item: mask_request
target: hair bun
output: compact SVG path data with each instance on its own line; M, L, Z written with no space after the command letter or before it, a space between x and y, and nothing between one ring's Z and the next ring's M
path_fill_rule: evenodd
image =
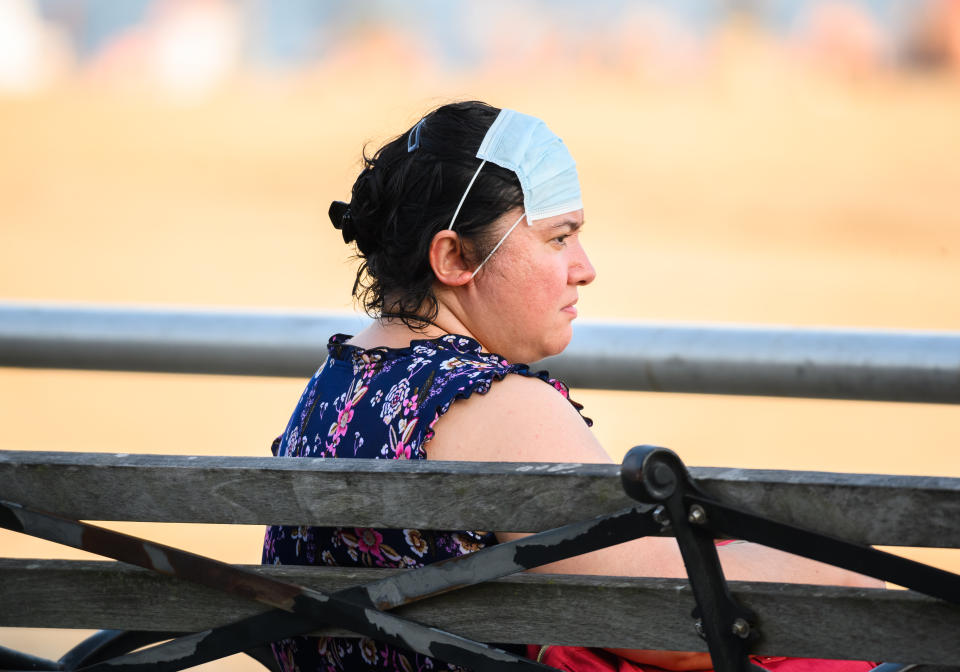
M333 201L330 206L328 212L329 217L334 227L341 232L344 242L348 244L354 241L356 237L353 225L353 219L350 210L350 204L340 201Z

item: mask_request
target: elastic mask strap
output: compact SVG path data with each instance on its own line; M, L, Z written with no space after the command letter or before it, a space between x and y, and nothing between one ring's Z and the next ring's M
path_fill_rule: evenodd
M456 219L465 201L468 194L479 174L486 162L486 160L482 160L478 168L469 182L459 203L454 213L447 230L452 230Z
M496 245L484 259L471 275L469 279L473 279L484 265L504 242L509 235L526 216L525 211L516 222L509 228Z

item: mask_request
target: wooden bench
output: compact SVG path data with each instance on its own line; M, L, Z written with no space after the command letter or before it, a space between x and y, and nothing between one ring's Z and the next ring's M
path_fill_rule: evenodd
M623 490L619 465L585 465L167 456L91 453L0 451L0 499L78 520L389 527L537 532L638 506ZM533 643L703 651L707 645L694 629L694 598L687 580L530 574L516 574L402 606L390 613L483 642ZM690 468L695 483L712 499L786 523L859 544L960 548L960 479L948 478L709 468ZM752 654L893 661L935 666L960 666L960 606L911 591L732 582L729 589L737 602L756 613ZM0 558L0 626L105 629L168 632L197 632L270 610L256 601L121 563ZM396 570L250 566L250 571L331 593L353 585L370 583ZM318 627L326 635L343 629Z

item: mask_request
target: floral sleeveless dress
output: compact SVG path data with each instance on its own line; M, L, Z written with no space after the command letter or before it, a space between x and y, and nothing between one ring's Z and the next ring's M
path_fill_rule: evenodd
M410 347L363 349L344 343L351 337L337 333L328 343L329 357L309 381L283 435L274 442L273 451L277 457L326 457L380 459L426 459L425 445L434 435L434 425L456 400L488 391L492 383L512 374L540 378L569 400L568 387L545 372L531 372L526 364L510 364L498 355L484 352L476 340L456 334L411 342ZM262 557L263 564L307 564L352 567L416 568L444 559L464 555L497 542L491 532L388 529L271 526L266 531ZM368 639L295 637L275 643L272 648L284 672L379 670L396 671L459 669L446 663ZM570 400L578 411L583 407Z

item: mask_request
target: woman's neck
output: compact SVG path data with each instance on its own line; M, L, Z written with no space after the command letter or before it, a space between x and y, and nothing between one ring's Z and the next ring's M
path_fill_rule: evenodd
M453 333L474 337L453 314L442 306L435 319L422 321L422 328L415 328L404 322L401 315L387 311L378 319L350 339L349 343L365 349L380 347L400 348L409 346L410 342L414 340L436 338Z

